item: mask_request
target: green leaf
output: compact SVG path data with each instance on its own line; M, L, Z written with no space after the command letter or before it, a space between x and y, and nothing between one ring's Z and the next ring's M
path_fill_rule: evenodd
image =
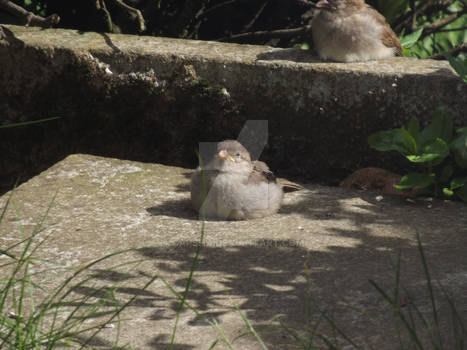
M443 194L449 197L450 197L454 195L454 192L451 190L447 188L443 188Z
M449 148L447 144L441 138L437 138L424 145L421 150L419 154L415 155L406 155L407 159L415 163L429 163L432 165L436 165L442 162L449 154Z
M455 160L459 167L463 168L463 169L467 168L467 128L462 128L457 130L457 131L460 135L457 137L451 142L450 147L453 151L455 156Z
M449 181L452 176L454 172L454 168L451 164L447 164L449 165L444 166L441 173L439 180L441 183L445 183Z
M417 146L415 138L406 130L403 128L401 128L401 134L406 148L408 149L410 153L415 154L417 153Z
M447 52L442 54L446 57L449 62L451 66L457 73L461 78L463 81L467 83L467 64L459 57L454 57L449 54Z
M453 124L446 107L444 106L439 106L434 112L434 116L430 124L420 133L419 138L419 142L422 147L426 143L428 143L437 138L441 138L447 143L451 142L453 135Z
M419 123L418 119L414 116L410 120L407 131L409 132L411 136L415 139L416 143L418 143L419 131Z
M456 153L455 155L455 159L456 163L459 167L463 169L467 169L467 159L465 158L465 154L463 157Z
M405 155L410 153L410 150L406 147L402 133L401 129L394 129L392 130L377 132L373 134L368 137L368 142L371 148L375 149L379 151L389 151L394 150L399 152Z
M410 34L399 38L401 44L404 49L407 49L413 46L419 39L422 34L423 30L423 28L420 28L420 29Z
M465 177L461 177L455 178L451 181L450 185L450 189L453 190L459 188L463 186L467 183L467 176Z
M400 190L412 188L414 187L425 188L431 185L435 182L435 173L430 174L416 173L409 173L401 178L400 184L395 185L395 188Z
M467 185L462 186L459 191L458 189L455 193L461 200L467 203Z

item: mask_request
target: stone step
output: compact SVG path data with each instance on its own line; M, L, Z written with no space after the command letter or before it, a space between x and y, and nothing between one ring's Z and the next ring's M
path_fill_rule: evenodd
M401 282L407 290L401 290L401 300L416 304L425 316L430 314L431 306L416 241L416 231L420 233L435 288L443 335L451 332L446 300L438 288L438 281L454 296L459 314L466 319L467 255L467 205L457 202L418 200L410 203L401 198L310 184L303 190L286 194L282 209L276 215L248 221L210 221L206 223L205 237L187 301L210 319L216 319L236 349L262 349L253 336L236 337L248 331L234 305L238 305L256 329L278 324L274 317L279 316L284 324L299 331L306 330L306 293L310 289L316 308L333 312L333 319L355 342L365 348L394 349L396 338L392 311L367 280L375 280L392 296L394 284L394 273L391 263L401 251ZM128 344L134 349L167 349L174 324L178 301L159 279L147 289L142 288L151 276L159 274L182 294L191 267L196 246L200 239L201 223L191 208L189 198L189 169L80 154L73 154L20 186L12 194L10 204L0 225L0 249L4 249L30 235L50 206L41 231L32 244L42 243L34 253L39 264L30 266L44 290L35 292L36 303L63 279L90 262L113 252L132 248L136 249L102 262L90 268L97 275L69 296L77 299L116 284L115 296L121 306L134 295L138 297L121 315L120 344ZM174 348L207 349L220 334L189 309L181 314ZM289 336L275 332L260 332L269 349L297 349L297 344ZM118 328L104 328L92 344L111 348ZM317 331L331 337L330 328L323 319ZM137 265L110 267L140 259L145 260ZM0 198L0 208L4 208L10 192ZM0 266L12 260L6 256L0 255ZM0 281L8 270L1 268ZM21 251L20 245L12 251L18 255ZM318 312L312 316L315 323L319 318ZM223 343L215 348L227 348Z
M261 157L281 175L309 181L335 184L354 169L367 166L382 166L396 172L406 165L397 154L370 151L366 139L372 132L403 126L414 114L426 124L432 111L440 105L448 105L457 126L467 125L467 86L453 71L447 62L401 58L350 64L320 62L310 51L157 37L122 35L65 30L4 26L5 39L0 42L0 92L1 124L55 117L61 118L41 125L1 130L0 158L0 176L11 185L19 174L32 173L43 170L71 153L85 153L189 167L196 166L198 142L237 138L247 120L268 120L268 146Z

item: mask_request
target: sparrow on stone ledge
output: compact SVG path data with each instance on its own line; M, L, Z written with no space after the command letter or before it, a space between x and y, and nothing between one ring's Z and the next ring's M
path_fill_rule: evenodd
M252 219L266 216L276 213L280 208L283 197L283 187L294 189L301 189L301 185L282 179L276 178L265 163L260 161L252 161L248 150L236 140L225 140L217 144L217 152L204 168L198 167L191 178L191 198L193 206L200 214L209 218L236 220Z
M402 47L397 37L383 16L370 6L366 4L364 0L321 0L315 5L318 9L312 18L312 34L315 47L321 59L342 62L355 62L373 60L397 56L402 56Z

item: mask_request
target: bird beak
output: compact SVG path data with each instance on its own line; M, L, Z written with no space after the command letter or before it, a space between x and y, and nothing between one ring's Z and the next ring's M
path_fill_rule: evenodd
M226 152L228 151L222 150L216 155L218 159L224 160L228 160L232 162L235 162L235 159Z
M320 0L316 5L316 7L321 9L328 10L334 10L335 8L335 6L331 5L328 0Z

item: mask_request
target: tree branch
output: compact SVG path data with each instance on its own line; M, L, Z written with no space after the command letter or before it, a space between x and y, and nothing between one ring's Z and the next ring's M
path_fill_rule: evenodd
M462 27L454 28L442 29L438 30L437 33L444 32L460 31L464 31L467 30L467 26Z
M170 35L182 37L187 37L187 33L183 31L187 30L190 24L196 18L196 14L200 12L204 5L204 1L200 0L185 0L185 1L175 21L169 27L168 31Z
M466 13L467 13L467 10L464 9L464 10L456 12L440 20L430 24L424 26L424 33L423 31L422 37L424 37L428 35L438 31L438 29L447 25L451 23L459 18ZM416 30L418 29L417 27Z
M201 17L201 18L206 16L211 12L216 10L220 8L234 3L238 1L239 0L229 0L215 5L197 14L196 17L197 19ZM297 3L302 6L309 8L316 8L316 4L310 1L306 0L293 0Z
M228 37L221 38L215 40L217 41L226 41L242 39L249 38L260 39L283 38L288 38L296 36L305 34L311 30L311 25L304 26L290 29L277 30L271 31L261 31L244 33L232 35Z
M110 34L113 30L113 24L112 19L110 13L107 8L106 4L104 0L97 0L95 4L96 10L98 11L102 11L105 22L106 28L106 29Z
M445 52L436 54L433 55L428 57L430 59L441 60L445 59L444 53L448 53L453 56L455 56L462 52L467 52L467 43L463 43L463 44L457 46Z
M146 31L146 27L144 18L140 10L132 7L124 3L123 0L112 0L117 6L125 10L135 16L138 20L139 28L139 32L143 32Z
M14 16L25 20L25 26L36 26L40 27L47 28L51 27L59 23L60 18L57 14L53 14L45 18L40 16L35 15L21 7L7 0L0 0L0 8L13 15Z
M454 2L451 0L446 0L442 3L438 3L433 0L427 0L416 7L409 11L404 15L399 18L394 25L394 30L399 33L403 28L407 28L411 32L417 31L416 23L413 21L420 15L425 15L442 11L444 13L448 13L448 7Z
M240 31L244 32L250 30L250 29L254 24L263 12L268 3L268 1L267 0L263 2L263 3L258 10L256 14L255 14L250 22L244 26L244 28Z
M198 19L204 17L209 14L209 13L218 9L225 6L229 5L238 1L239 0L229 0L215 5L205 10L200 12L196 15L196 19Z

